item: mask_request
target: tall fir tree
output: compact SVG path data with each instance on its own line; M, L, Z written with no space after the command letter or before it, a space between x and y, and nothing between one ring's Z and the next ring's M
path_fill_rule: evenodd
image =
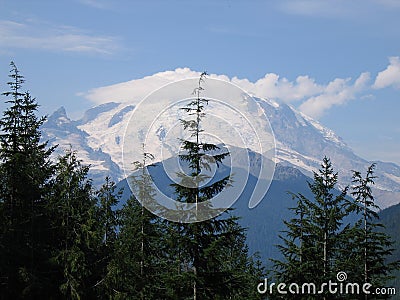
M113 182L108 175L105 179L105 182L96 193L97 199L98 211L99 219L101 226L101 230L100 228L103 243L106 247L110 246L111 249L116 239L116 234L118 223L118 211L114 208L117 206L122 195L123 189L116 191L117 187L115 182Z
M293 208L294 218L285 222L287 229L281 237L283 244L278 246L283 258L282 260L274 260L274 271L275 279L279 282L292 282L300 284L308 282L312 282L318 287L330 280L334 281L343 264L339 258L343 257L345 235L347 238L350 224L344 224L346 217L350 214L352 203L346 196L348 187L339 192L336 188L339 173L334 172L331 162L328 158L324 157L320 170L314 173L314 181L308 185L315 199L309 199L301 194L293 194L297 202L297 206ZM317 296L309 295L309 299L335 298L335 295L325 293ZM304 299L300 295L292 295L293 299Z
M379 217L377 213L379 206L375 205L375 200L372 191L372 186L376 177L374 175L375 164L371 164L367 169L365 177L358 171L353 171L352 183L353 184L351 193L355 201L356 209L357 213L361 216L359 220L354 226L355 236L353 248L357 254L353 259L356 263L352 265L357 272L359 282L370 283L374 287L384 287L388 280L393 278L391 274L394 270L399 269L400 261L391 261L391 256L394 251L394 243L384 231L384 227L379 221ZM373 299L374 296L365 295L365 299Z
M132 195L121 209L120 214L119 231L116 242L115 250L113 258L108 267L108 274L106 283L109 288L108 292L110 296L116 299L161 299L164 292L161 281L163 270L169 267L165 265L163 245L164 238L163 233L163 226L160 218L156 216L144 207L144 204L149 205L154 201L154 191L150 184L152 180L146 169L152 166L149 162L154 158L150 153L145 152L143 147L143 160L134 162L136 172L128 178L133 194L137 195L140 200L140 204L137 198Z
M279 236L283 243L282 245L277 245L278 248L285 260L271 259L274 264L274 274L275 278L282 282L287 282L300 284L307 281L312 277L314 272L313 268L314 252L315 248L313 243L313 239L310 215L310 211L308 203L309 200L301 194L295 194L291 193L293 200L296 200L296 206L289 209L293 212L293 217L289 220L284 220L284 224L287 228ZM287 296L295 299L299 297L294 296Z
M167 295L172 299L228 299L238 294L246 288L246 280L238 274L245 274L248 260L246 247L243 242L244 229L238 225L237 218L232 216L229 209L223 215L200 222L190 223L181 223L167 222L169 238L171 267L167 287ZM190 138L186 140L181 140L183 154L179 155L180 162L187 163L188 173L177 173L182 182L173 184L177 201L193 204L195 208L195 215L198 211L198 204L211 199L225 188L231 184L232 179L229 175L225 177L202 186L203 182L210 178L201 171L209 169L209 165L212 160L218 167L229 154L216 145L202 141L202 119L206 116L204 110L209 101L201 97L203 83L207 74L203 72L199 79L198 85L194 92L195 97L182 109L187 115L187 119L180 119L183 129L190 133ZM231 255L234 248L235 255Z
M3 93L9 99L5 102L9 105L4 112L0 122L0 169L1 177L0 186L1 234L0 261L2 272L0 279L0 288L1 294L11 298L28 297L39 297L45 293L51 280L51 272L48 272L48 264L47 260L50 241L46 234L48 227L46 195L49 189L49 181L53 171L53 165L49 157L55 148L47 148L47 142L40 142L41 136L40 128L46 117L37 117L38 103L28 92L21 92L24 79L15 64L11 62L10 80L8 84L11 90Z
M319 174L314 174L314 184L310 184L310 189L314 196L314 201L307 202L311 208L311 217L312 233L315 238L315 246L317 250L315 254L322 268L315 270L322 280L322 282L327 282L329 279L336 278L336 273L341 270L336 270L335 265L335 249L337 249L341 239L343 220L349 213L348 207L351 203L346 199L347 187L338 194L334 192L337 186L338 174L334 172L332 165L329 159L326 156L323 160Z
M370 166L364 179L359 171L353 171L353 185L351 194L353 199L346 197L347 187L341 192L335 192L338 174L334 173L329 159L325 157L318 173L314 173L314 182L308 184L315 198L310 200L301 194L292 194L297 201L297 206L293 208L294 216L290 221L285 221L286 229L281 237L283 244L278 246L283 257L283 260L273 260L275 278L278 282L291 283L297 283L300 287L304 283L314 283L318 289L324 283L331 281L336 282L336 276L338 272L346 272L348 282L357 283L361 286L365 283L370 283L374 287L383 287L390 277L390 273L399 266L399 262L390 262L390 256L393 251L393 243L385 233L381 230L382 226L378 221L377 207L374 201L371 187L374 182L374 165ZM362 291L357 294L328 294L316 295L310 294L272 295L276 298L293 299L318 299L323 296L327 299L384 299L386 296L366 295ZM345 219L348 215L352 219L360 215L359 221L345 223Z
M52 261L56 264L58 272L57 285L64 298L71 299L81 299L94 297L96 293L96 284L99 279L96 271L98 256L98 250L101 246L104 235L104 227L98 218L98 211L91 181L86 177L90 167L83 165L78 159L75 152L69 150L65 155L60 157L56 167L54 178L52 184L52 192L49 198L49 208L51 212L51 237L54 241Z
M95 194L97 202L96 208L96 217L98 222L97 229L98 232L97 237L99 245L95 252L96 258L95 264L93 266L93 275L97 282L96 282L94 286L98 297L112 294L112 289L107 285L109 274L109 267L114 257L117 244L117 235L120 222L120 211L117 207L122 196L123 189L116 190L118 185L107 176L105 179L105 183L97 190Z

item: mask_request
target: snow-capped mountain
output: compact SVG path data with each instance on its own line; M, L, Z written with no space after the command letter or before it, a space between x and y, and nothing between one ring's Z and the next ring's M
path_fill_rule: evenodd
M87 111L82 119L74 121L68 118L65 110L61 108L50 116L48 120L43 126L43 137L52 144L59 144L58 153L62 152L67 147L77 151L83 162L92 166L91 173L95 183L101 183L106 175L110 175L113 180L123 180L123 141L125 130L132 113L140 99L137 101L119 103L111 102L97 106ZM339 182L342 187L351 184L351 170L365 171L367 167L372 163L359 157L348 147L344 141L331 130L323 126L318 122L306 116L289 105L265 99L256 98L257 103L269 120L276 139L276 162L284 166L292 166L309 176L318 169L323 156L330 157L335 169L340 174ZM383 208L400 202L400 167L392 163L377 162L376 175L375 194L379 205ZM157 129L157 133L161 138L169 124L161 124ZM150 147L149 152L156 151Z
M121 176L121 171L118 165L113 160L109 153L102 152L101 147L93 147L89 145L90 135L86 132L78 128L80 122L91 120L91 116L97 116L97 112L101 110L103 107L110 108L112 104L108 105L102 105L101 108L94 109L87 111L84 117L79 121L74 121L69 118L64 108L62 107L49 116L42 128L42 139L48 141L50 145L58 145L54 154L55 155L63 155L68 150L76 151L79 158L87 165L91 165L90 176L96 184L101 183L109 173L114 180L118 180Z

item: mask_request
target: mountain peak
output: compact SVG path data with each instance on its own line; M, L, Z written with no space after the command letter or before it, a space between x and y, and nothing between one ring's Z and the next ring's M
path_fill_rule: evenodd
M85 112L83 117L79 120L77 121L79 125L80 124L84 124L89 122L97 118L100 113L106 112L113 109L119 105L119 103L112 102L108 102L95 107L91 108Z
M303 114L290 105L273 100L255 97L256 102L268 120L274 133L276 144L274 161L280 164L277 169L276 179L284 181L302 176L300 172L308 176L312 176L314 171L318 170L323 156L331 157L334 168L340 173L339 182L344 187L351 182L352 170L365 170L370 163L355 154L344 142L340 137L317 121ZM49 137L55 144L70 143L74 149L81 149L83 160L87 163L96 166L98 172L103 172L103 177L111 172L114 178L124 178L123 145L124 135L131 118L131 113L136 108L134 101L126 103L105 103L87 111L84 117L78 121L70 121L63 106L55 112L43 126ZM394 164L377 163L377 179L374 192L378 195L378 204L384 207L397 203L400 198L400 167ZM173 118L160 119L154 134L158 134L157 128L167 131L177 121ZM112 162L112 168L104 162L106 158L102 156L100 161L96 154L97 149L101 149L103 154L108 156ZM155 143L146 145L149 153L159 153L159 145ZM225 110L217 110L216 113L224 116ZM138 128L138 132L146 132L147 128ZM138 116L142 118L146 117L153 118L157 116ZM182 70L182 72L189 72L189 70ZM300 171L293 171L293 167ZM252 161L256 161L256 156Z
M50 124L55 123L59 125L61 123L70 123L71 121L71 119L69 118L65 109L64 106L61 106L61 107L48 117L47 122L48 123Z
M68 118L65 107L63 106L60 107L60 108L55 111L52 115L53 116L58 117L56 118L61 117L66 117Z

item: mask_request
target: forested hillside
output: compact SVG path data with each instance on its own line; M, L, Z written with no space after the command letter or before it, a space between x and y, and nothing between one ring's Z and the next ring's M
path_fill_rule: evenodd
M379 214L380 220L385 227L384 232L390 236L391 236L395 243L394 243L393 247L394 249L392 257L388 258L388 261L393 261L400 260L400 222L399 224L400 218L400 204L398 204L381 211ZM396 286L397 291L400 291L400 270L397 270L394 274L395 277L393 281L393 285Z

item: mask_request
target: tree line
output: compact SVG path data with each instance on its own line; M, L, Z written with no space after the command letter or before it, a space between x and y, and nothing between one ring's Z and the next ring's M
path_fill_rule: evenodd
M293 218L284 221L286 229L280 236L282 242L278 247L282 255L282 259L272 259L273 267L270 274L278 283L295 284L301 288L303 283L311 283L315 284L316 289L309 291L304 296L300 291L287 295L283 295L275 291L275 297L285 299L388 299L389 295L374 295L375 288L391 288L385 285L393 278L393 271L400 269L399 261L392 258L394 242L384 231L377 212L379 208L375 203L371 188L375 178L374 174L375 164L369 166L364 177L359 171L353 171L352 184L340 190L337 185L338 179L338 173L334 171L330 159L325 157L318 172L314 172L314 180L308 184L314 198L308 198L301 193L291 193L296 205L290 208L293 212ZM327 285L329 281L346 284L351 283L358 283L359 289L351 288L343 289L340 293L338 287L329 290ZM366 294L361 287L365 283L369 287ZM395 291L391 289L392 296ZM325 284L325 289L320 288Z
M5 92L7 107L0 121L0 215L0 299L7 299L178 299L238 299L258 297L255 287L262 269L249 254L245 241L245 231L230 212L220 218L193 224L170 222L157 217L144 208L133 196L124 203L121 209L116 209L123 191L117 190L116 183L107 178L100 188L96 189L88 176L89 167L82 164L74 151L70 150L55 160L50 157L56 148L41 141L40 127L46 119L37 117L38 102L27 92L22 92L24 78L13 62L8 83L10 91ZM175 185L179 201L201 202L218 192L224 186L225 179L202 190ZM199 164L207 151L217 149L212 144L186 142L189 162L193 177L199 177ZM148 189L148 177L144 175L137 177L135 186L142 197L152 197L152 191ZM188 112L199 109L201 101L199 97L186 108ZM192 133L198 136L200 129L191 122ZM138 168L147 168L147 163L135 162ZM215 155L215 160L219 161L224 157ZM145 158L151 157L144 153Z
M230 208L220 216L202 222L188 223L173 222L157 217L142 206L134 195L120 206L122 192L108 176L100 188L94 187L88 175L89 167L82 164L72 149L56 159L52 158L55 148L42 141L40 128L47 118L37 116L38 102L27 92L23 92L24 79L15 64L11 63L9 91L3 93L7 106L0 121L0 299L248 299L266 299L257 290L257 285L267 275L279 282L324 282L335 277L338 271L346 271L354 281L383 285L398 264L387 261L393 250L390 238L380 231L371 188L374 166L369 167L366 177L354 171L352 198L346 197L347 188L338 194L335 189L337 177L328 158L324 159L321 169L309 186L315 198L310 200L301 194L292 194L297 206L292 209L294 218L285 221L286 231L282 233L281 259L275 259L269 273L255 255L249 252L246 242L246 230L239 223L239 219ZM190 138L181 142L184 152L179 158L188 164L189 174L177 174L183 180L192 180L193 185L173 184L177 201L196 205L209 199L234 182L230 176L204 186L200 184L209 179L200 172L208 166L210 155L218 165L229 155L213 144L201 141L201 123L208 100L201 98L202 83L207 75L202 73L194 98L182 109L188 118L180 120L183 128L188 131ZM132 189L141 201L151 200L154 195L149 183L151 179L145 171L132 179ZM143 149L143 161L133 162L139 171L151 166L152 155ZM352 223L344 220L350 215L360 217ZM308 299L298 295L294 299Z

